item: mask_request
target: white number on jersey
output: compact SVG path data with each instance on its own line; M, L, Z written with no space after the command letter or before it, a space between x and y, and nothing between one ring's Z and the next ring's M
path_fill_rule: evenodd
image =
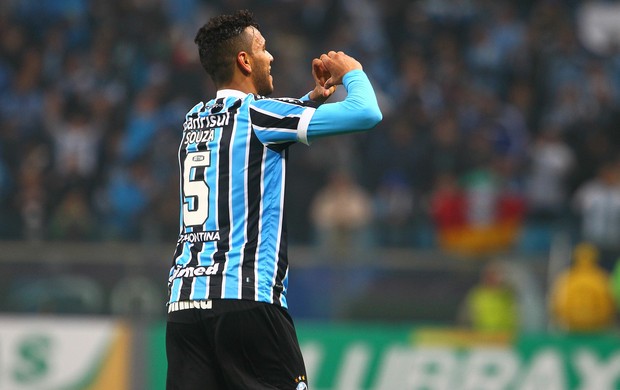
M183 216L184 226L197 226L202 225L206 222L209 212L209 197L210 189L204 180L195 178L195 172L198 168L210 166L210 151L189 152L185 159L184 165L183 182L183 193L184 197Z

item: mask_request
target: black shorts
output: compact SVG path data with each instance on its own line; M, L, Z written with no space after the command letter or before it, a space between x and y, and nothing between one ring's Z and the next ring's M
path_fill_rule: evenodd
M212 300L212 309L187 309L169 313L166 332L166 346L168 365L166 389L171 390L260 390L264 389L293 390L308 389L305 367L292 320L285 309L271 304L237 300Z

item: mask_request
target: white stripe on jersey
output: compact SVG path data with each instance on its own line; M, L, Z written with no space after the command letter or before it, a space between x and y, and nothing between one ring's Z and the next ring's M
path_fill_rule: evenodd
M273 277L271 283L275 288L277 278L278 268L279 264L278 261L274 261ZM281 180L281 185L280 208L283 209L284 207L285 181ZM276 241L275 248L275 252L274 256L277 257L279 252L282 235L278 234ZM283 214L280 214L278 224L278 231L282 232L283 220ZM283 176L286 177L286 164L283 163L284 160L281 160L282 172ZM282 300L285 294L281 294L280 299L280 304L282 304ZM285 152L283 151L279 154L284 154Z
M264 198L265 190L264 186L265 180L265 164L267 160L267 153L269 149L265 148L263 151L263 154L261 164L260 196L259 211L259 215L257 227L258 233L255 256L254 269L255 293L255 300L259 302L259 290L258 286L259 278L259 267L260 251L261 245L263 241L262 229L263 225ZM270 303L273 303L270 298Z
M311 120L316 110L314 109L305 110L301 116L300 121L298 125L298 140L304 144L309 145L309 141L307 135L308 128Z
M254 130L265 131L270 131L288 133L294 134L298 132L297 129L283 128L267 127L263 127L256 125L254 125Z

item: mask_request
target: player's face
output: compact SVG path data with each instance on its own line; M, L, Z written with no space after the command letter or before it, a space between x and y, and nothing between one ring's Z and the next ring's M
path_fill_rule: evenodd
M251 76L258 94L265 96L270 95L273 91L273 78L270 73L273 57L266 49L266 42L260 31L252 27L250 32L253 36L252 47L252 53L253 63Z

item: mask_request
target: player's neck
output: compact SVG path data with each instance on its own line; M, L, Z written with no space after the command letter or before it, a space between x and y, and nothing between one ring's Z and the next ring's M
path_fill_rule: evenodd
M257 94L257 90L251 78L243 75L235 75L231 81L218 86L217 90L228 89L237 90L243 92L247 94Z

